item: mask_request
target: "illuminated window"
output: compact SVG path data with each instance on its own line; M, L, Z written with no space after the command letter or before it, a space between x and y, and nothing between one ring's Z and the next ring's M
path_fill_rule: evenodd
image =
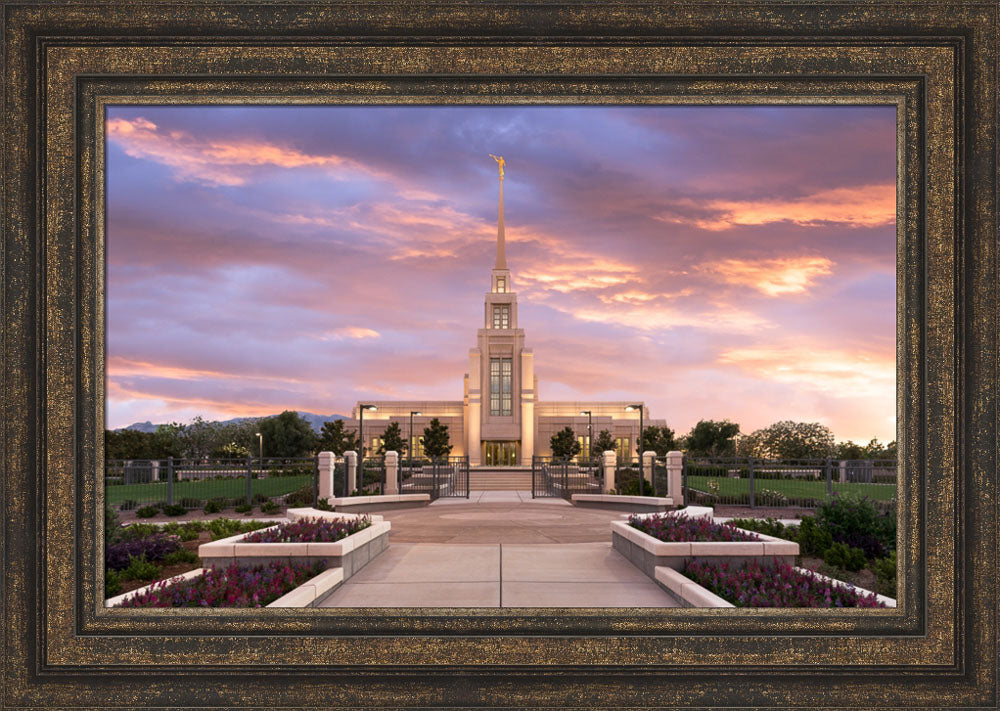
M506 293L507 289L506 288L506 281L505 277L497 277L496 282L496 293Z
M412 435L410 444L413 457L424 457L423 446L423 436Z
M590 445L589 436L577 436L580 453L576 456L580 459L587 459Z
M616 452L618 460L627 459L631 460L633 455L632 455L630 438L616 438L615 442L616 444Z
M512 414L512 358L490 358L490 415L508 416Z
M510 304L493 304L493 329L508 329L510 326Z

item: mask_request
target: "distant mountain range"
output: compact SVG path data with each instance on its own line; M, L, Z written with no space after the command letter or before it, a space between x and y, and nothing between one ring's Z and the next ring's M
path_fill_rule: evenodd
M298 411L297 414L308 422L317 433L321 431L322 426L324 422L350 419L350 417L339 414L323 415L308 412ZM126 427L117 429L134 430L144 432L154 432L160 425L146 421L134 423ZM229 420L221 421L222 424L231 424L259 418L239 417L241 418L233 418ZM274 415L262 416L267 417Z

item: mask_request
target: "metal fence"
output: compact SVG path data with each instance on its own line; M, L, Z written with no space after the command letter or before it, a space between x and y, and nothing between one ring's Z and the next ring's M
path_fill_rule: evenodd
M547 456L532 456L532 498L561 497L567 499L578 493L601 493L603 485L603 471L600 458L585 459L578 461Z
M187 509L203 508L210 500L224 506L259 503L284 496L309 487L315 500L318 484L318 457L299 458L197 459L168 458L164 460L107 460L105 475L105 502L118 510L128 510L147 505L179 505Z
M359 493L363 495L380 495L384 493L385 471L385 461L384 456L378 456L374 457L369 457L359 461L359 466L361 469L358 474L357 481L361 481L360 491Z
M753 458L707 458L685 457L683 476L685 499L689 504L714 505L718 504L757 507L784 507L817 508L835 494L863 495L878 501L889 501L896 498L897 462L892 460L848 460L824 459L776 460Z
M443 458L403 460L400 464L400 492L405 494L420 493L428 493L432 501L442 497L460 497L469 498L469 458L465 456Z

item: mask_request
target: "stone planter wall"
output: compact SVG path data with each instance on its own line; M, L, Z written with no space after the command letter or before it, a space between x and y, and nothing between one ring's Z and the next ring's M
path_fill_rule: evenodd
M637 496L606 494L572 494L572 501L575 505L587 507L595 507L605 509L626 511L640 513L651 513L664 512L675 508L674 500L669 497Z
M612 546L655 581L656 568L661 565L679 571L686 562L696 557L717 562L741 563L753 558L770 560L774 558L793 565L799 550L798 544L761 534L754 534L762 540L749 542L662 542L630 526L622 521L612 521Z
M342 568L345 581L387 548L390 523L386 521L377 521L365 529L334 543L251 543L243 541L249 534L243 533L199 546L198 553L204 567L224 567L234 562L251 565L266 564L273 561L310 563L320 560L325 560L327 568Z

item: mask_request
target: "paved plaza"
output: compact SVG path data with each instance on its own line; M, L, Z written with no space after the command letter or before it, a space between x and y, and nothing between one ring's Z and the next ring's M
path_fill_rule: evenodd
M561 499L532 499L530 492L504 491L471 492L470 499L440 499L426 507L379 512L392 523L389 548L344 584L323 603L324 607L671 607L677 602L611 547L610 521L622 519L622 512L576 507Z

